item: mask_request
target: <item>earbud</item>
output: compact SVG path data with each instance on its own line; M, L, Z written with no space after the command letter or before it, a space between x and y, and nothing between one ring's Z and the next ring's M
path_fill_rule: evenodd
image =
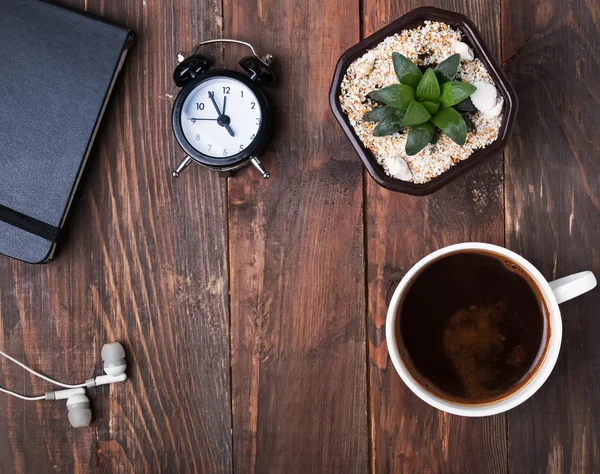
M65 384L39 373L0 350L0 355L15 363L36 376L50 383L66 388L66 390L51 391L39 396L26 396L0 387L0 391L24 400L33 401L44 400L67 400L68 418L72 426L76 428L88 426L92 419L92 413L90 407L90 402L86 394L85 388L126 381L127 377L125 372L127 365L123 346L117 342L105 344L102 349L101 354L106 375L101 375L78 385Z
M125 358L125 350L119 342L111 343L105 344L102 349L101 354L104 364L103 364L106 375L103 375L87 380L85 385L89 388L102 385L121 382L125 381L128 378L125 372L127 365Z
M67 399L66 405L68 410L68 418L71 425L76 428L89 426L92 419L92 413L90 407L90 402L87 396L84 388L77 388L73 389L69 389L52 392L47 392L44 397L48 400L60 400Z
M117 376L125 373L127 365L125 358L125 352L123 346L118 342L111 343L108 343L103 346L101 352L101 356L104 363L104 370L107 375L113 376Z
M107 384L122 382L128 378L125 372L127 365L125 358L125 352L123 346L117 342L105 344L102 348L101 353L105 374L86 381L84 385L89 388ZM92 417L89 400L85 394L85 389L81 388L72 389L46 393L46 399L62 399L67 398L68 417L70 422L73 427L84 427L90 424Z
M89 426L92 419L92 414L88 397L84 394L77 394L72 396L67 400L68 418L71 425L76 428Z

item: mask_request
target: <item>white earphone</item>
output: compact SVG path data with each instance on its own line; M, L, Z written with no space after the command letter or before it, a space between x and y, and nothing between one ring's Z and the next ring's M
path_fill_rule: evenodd
M76 428L88 426L92 419L92 413L90 409L90 403L85 389L102 385L126 381L127 377L125 372L127 365L123 346L119 342L114 342L103 345L101 353L105 374L88 380L84 383L74 385L61 383L35 371L24 364L0 350L0 355L23 368L38 377L50 383L65 388L65 390L52 391L39 396L26 396L0 387L0 391L24 400L32 401L45 400L67 400L68 418L72 426Z

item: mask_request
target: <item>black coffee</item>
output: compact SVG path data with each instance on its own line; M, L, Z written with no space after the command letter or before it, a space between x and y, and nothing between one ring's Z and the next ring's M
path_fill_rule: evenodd
M396 332L400 353L409 371L422 386L441 397L464 403L484 403L504 397L522 385L534 371L542 355L548 335L546 310L537 286L520 267L502 256L483 252L468 251L448 255L430 264L416 276L400 303Z

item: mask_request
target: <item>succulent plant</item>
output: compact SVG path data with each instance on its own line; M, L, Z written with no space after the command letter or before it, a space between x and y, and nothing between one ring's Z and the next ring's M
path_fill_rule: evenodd
M476 87L468 83L455 80L461 57L458 53L448 57L434 68L427 68L424 73L410 59L394 51L392 58L395 72L400 82L369 93L370 98L385 105L376 108L365 114L363 120L370 122L378 122L372 134L378 137L394 134L409 127L405 150L408 155L413 155L421 151L427 144L436 142L438 138L438 129L445 133L456 143L462 146L466 140L467 131L472 125L466 113L476 110L468 97L476 91Z

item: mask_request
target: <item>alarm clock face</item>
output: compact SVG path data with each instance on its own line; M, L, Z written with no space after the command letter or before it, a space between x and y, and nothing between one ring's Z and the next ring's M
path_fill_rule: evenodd
M191 157L203 163L213 166L227 165L248 158L256 149L264 138L266 126L263 122L268 116L268 109L264 96L257 86L246 77L233 71L212 71L189 84L182 91L182 97L178 97L174 109L173 123L178 140Z

